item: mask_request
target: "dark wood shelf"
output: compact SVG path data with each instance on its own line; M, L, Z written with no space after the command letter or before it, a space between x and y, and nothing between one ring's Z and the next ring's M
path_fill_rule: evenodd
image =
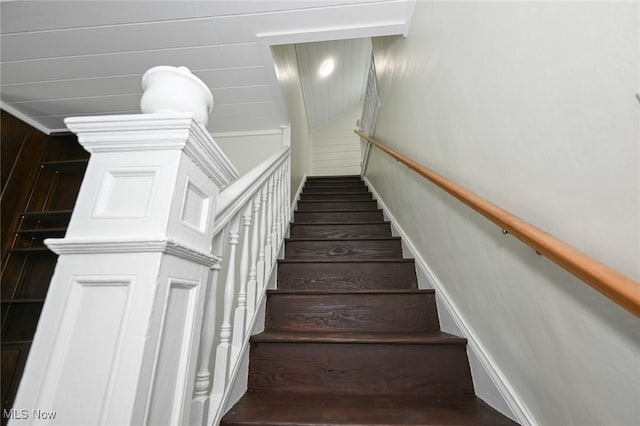
M43 246L44 247L37 247L17 248L13 248L9 249L9 252L14 253L44 253L49 252L53 253L48 248Z
M72 211L70 210L63 210L59 211L25 212L21 216L25 219L33 219L37 220L42 223L58 221L67 219L71 219L70 218Z
M0 300L0 303L5 304L23 304L40 303L44 303L45 299L37 298L39 299L32 298L30 299L6 299Z
M86 168L88 163L88 159L81 159L77 160L71 160L49 161L41 163L41 168L46 169L51 169L57 172L69 172L84 171Z
M18 235L34 237L62 237L66 232L67 228L42 228L38 229L30 229L16 230L14 234Z

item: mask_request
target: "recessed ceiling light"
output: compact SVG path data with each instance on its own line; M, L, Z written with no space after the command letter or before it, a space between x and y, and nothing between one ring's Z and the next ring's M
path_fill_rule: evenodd
M319 73L320 77L324 78L328 76L333 72L335 64L333 59L326 59L322 64L319 69Z

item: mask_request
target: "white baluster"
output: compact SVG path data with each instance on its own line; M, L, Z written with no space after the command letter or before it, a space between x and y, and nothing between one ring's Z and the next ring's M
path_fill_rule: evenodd
M271 256L270 260L272 265L278 254L278 245L280 242L278 239L278 232L277 234L278 226L275 224L278 220L278 202L277 198L279 185L278 179L278 175L277 171L273 173L273 199L271 205L271 236L272 240L271 247Z
M285 203L286 213L286 217L285 226L288 226L291 220L291 208L292 204L291 195L291 167L290 169L291 156L289 155L286 161L286 173L285 171L287 193Z
M224 232L220 232L213 240L212 249L212 253L218 257L218 261L211 266L210 270L205 302L203 322L200 345L200 349L197 372L194 387L194 395L190 420L190 424L195 426L204 425L207 419L210 405L209 394L211 383L211 374L210 370L211 356L215 334L216 322L216 309L217 283L222 260L222 244L224 237Z
M287 159L287 174L286 172L287 178L287 223L291 223L291 156L288 156Z
M247 307L247 281L249 269L249 249L250 243L249 238L252 219L252 203L250 199L244 208L243 217L242 250L240 260L240 285L237 297L237 306L234 314L232 347L231 352L231 359L234 360L238 357L242 346L245 330L245 322L249 323L247 316L246 318Z
M284 226L283 228L284 220L284 202L286 189L286 185L284 171L284 163L282 163L280 167L281 185L281 193L278 206L279 210L279 216L278 231L280 236L280 240L284 238Z
M223 305L223 319L220 331L220 342L217 347L214 372L214 380L212 394L218 395L222 395L225 389L227 383L230 367L230 345L232 331L231 320L231 313L233 305L235 281L236 257L236 250L239 238L239 213L237 213L230 222L228 226L229 234L229 260L227 266L227 274L225 286Z
M279 192L279 182L278 177L277 168L273 171L274 186L273 193L272 216L271 232L272 238L272 257L277 251L278 247L277 226L276 224L278 220L277 212L277 208Z
M258 264L257 265L257 292L264 286L265 274L265 267L266 233L266 219L268 203L268 181L263 184L262 190L261 216L260 223Z
M268 190L267 214L266 225L265 232L266 230L265 253L265 278L266 280L266 275L269 270L272 259L273 241L272 232L273 214L274 192L274 178L273 173L269 179Z
M259 239L259 227L261 199L261 192L259 189L253 199L253 221L250 256L251 254L248 283L247 286L247 318L252 318L254 314L256 302L257 280L258 251ZM246 326L247 332L250 325L250 321L247 321Z
M280 206L281 212L280 216L281 220L279 226L280 224L280 235L284 238L286 231L286 210L287 188L286 161L286 158L281 167L282 178L283 186L282 196L280 202Z

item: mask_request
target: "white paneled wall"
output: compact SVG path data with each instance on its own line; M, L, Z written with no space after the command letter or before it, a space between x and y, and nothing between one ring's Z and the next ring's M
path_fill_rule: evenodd
M309 124L310 131L315 131L320 129L359 101L362 97L364 85L371 56L371 38L359 38L348 40L338 40L310 43L296 44L296 50L299 70ZM334 60L335 68L331 74L323 78L319 74L320 66L327 60Z
M362 105L358 104L344 112L336 118L312 133L312 165L313 175L355 175L360 173L360 164L361 158L359 137L352 132L356 127L356 120L361 116Z

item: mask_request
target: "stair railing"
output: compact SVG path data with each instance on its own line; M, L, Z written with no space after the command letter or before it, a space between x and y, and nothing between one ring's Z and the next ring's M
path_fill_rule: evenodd
M413 160L397 152L359 130L354 130L360 137L436 185L486 218L502 228L503 233L512 235L595 289L628 311L640 317L640 283L626 276L513 214L482 198L465 188L453 182Z
M217 424L227 400L252 330L280 249L283 242L290 215L290 147L285 147L222 191L218 197L213 234L212 254L219 260L212 268L205 305L198 364L193 395L190 425ZM224 286L222 299L217 291L220 285Z
M380 100L378 95L377 78L374 58L372 53L368 72L364 97L362 117L357 122L359 131L372 136L376 125L378 112L380 107ZM362 149L361 176L365 174L371 147L370 143L366 143Z

